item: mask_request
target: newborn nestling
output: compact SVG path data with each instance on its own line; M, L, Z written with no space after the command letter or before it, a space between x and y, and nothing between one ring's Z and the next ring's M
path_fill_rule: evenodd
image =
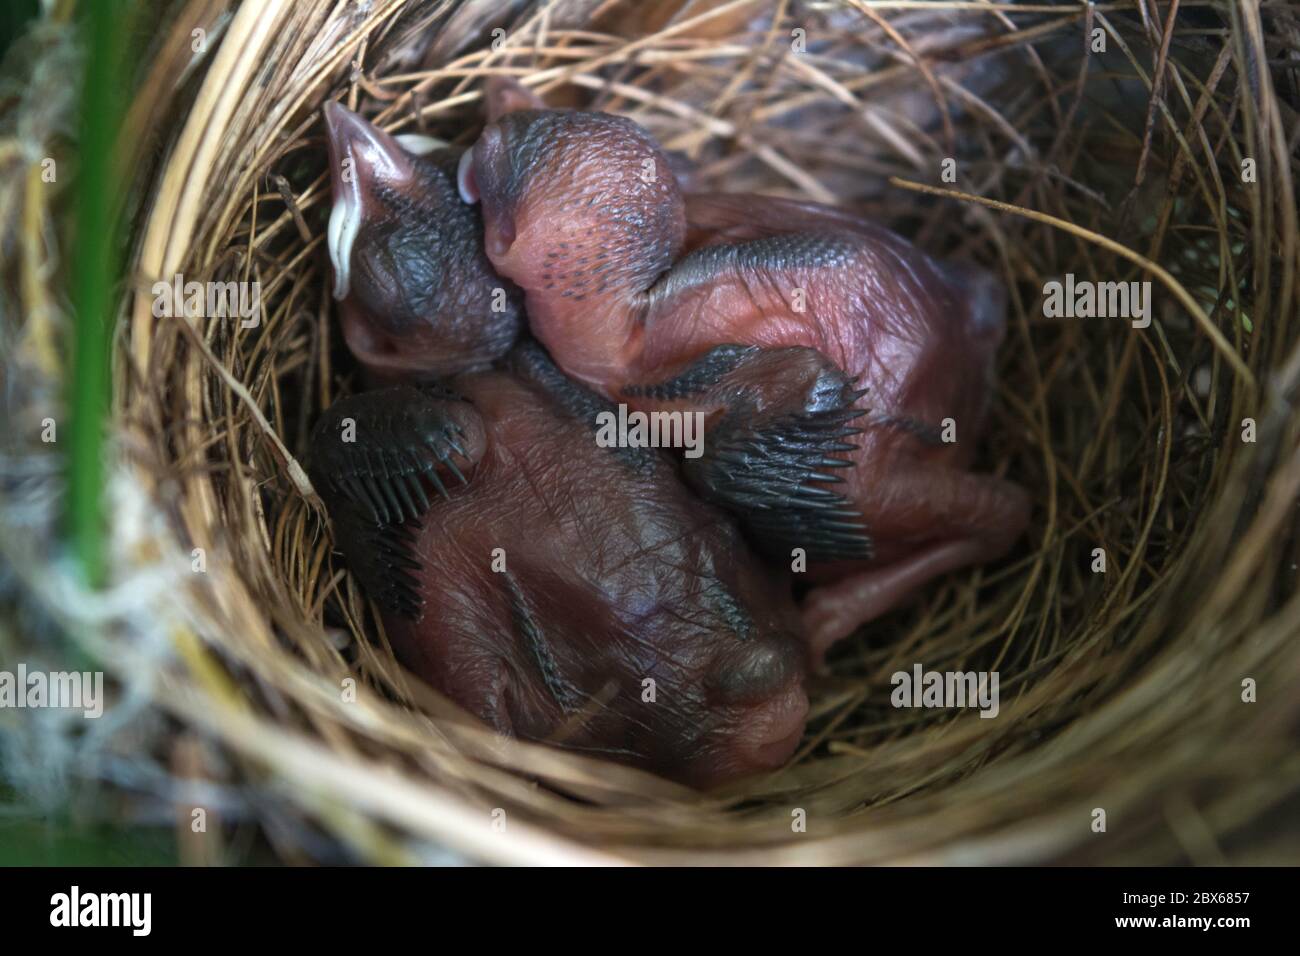
M388 317L411 301L408 292L373 284L351 316L349 342L383 340L390 352L362 351L357 357L391 382L400 368L423 385L396 384L341 400L328 410L313 434L309 471L329 510L336 542L365 593L379 605L393 649L413 672L503 733L560 744L704 787L782 765L797 746L808 710L797 611L777 575L758 561L727 517L683 487L670 460L653 451L603 448L595 443L595 416L608 404L561 374L535 343L524 343L499 368L451 374L441 343L463 368L483 365L462 343L479 340L488 354L496 349L497 335L476 330L498 313L463 313L463 295L444 303L436 293L399 329ZM335 157L354 156L353 172L363 184L411 162L397 146L358 118L329 119ZM406 261L437 274L479 238L473 209L468 218L443 218L436 237L410 222ZM372 226L369 206L361 207L356 240L337 265L356 280L358 261L379 261L364 244ZM427 368L441 371L439 384L428 383ZM500 285L489 273L475 281ZM407 353L404 333L418 346Z
M1020 487L992 476L968 473L987 406L992 358L1003 334L1004 293L996 279L975 268L938 262L888 231L835 207L749 195L682 196L663 152L643 128L624 118L601 113L546 109L519 85L496 80L488 98L499 107L460 170L460 195L483 206L486 252L500 273L523 289L529 326L564 371L637 410L695 410L707 415L703 456L683 462L688 479L703 496L735 512L766 551L787 559L803 548L815 586L803 601L804 627L815 653L892 607L936 575L1002 555L1026 526L1029 502Z

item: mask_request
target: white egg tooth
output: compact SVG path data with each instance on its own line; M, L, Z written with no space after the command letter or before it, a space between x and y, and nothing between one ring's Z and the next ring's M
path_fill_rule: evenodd
M473 157L473 148L471 147L463 153L458 163L457 176L458 191L463 201L467 204L472 205L478 202L479 194L476 185L473 181L472 169Z

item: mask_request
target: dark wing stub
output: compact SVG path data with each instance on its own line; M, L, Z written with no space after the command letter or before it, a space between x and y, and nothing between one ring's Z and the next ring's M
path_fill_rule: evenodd
M421 605L415 576L421 567L412 550L418 521L431 507L430 493L449 498L448 481L468 482L465 474L482 456L485 438L479 415L471 405L448 390L437 387L398 386L340 399L323 415L313 434L308 465L309 475L326 504L335 529L335 540L366 593L387 610L417 618Z
M843 482L833 471L852 466L853 462L832 455L855 450L857 446L844 440L860 432L847 424L867 412L850 406L862 393L848 391L845 408L794 414L760 423L746 423L742 414L733 412L711 430L704 455L697 459L685 459L684 469L688 480L704 497L738 515L761 549L773 556L788 558L792 548L804 548L810 560L864 559L872 556L871 540L861 515L844 496L824 486Z
M376 524L397 524L423 515L430 506L425 484L446 499L448 474L464 485L467 480L456 459L471 467L481 454L482 431L476 410L456 394L438 387L398 386L340 399L323 415L313 434L310 472L314 483L356 508Z
M343 553L349 569L365 594L383 611L413 620L420 620L424 604L418 576L423 567L415 556L415 536L419 526L405 525L381 525L368 520L356 509L345 506L336 508L331 505L330 510L336 544Z
M776 348L720 344L661 382L625 385L621 393L641 405L672 405L722 410L707 432L701 456L684 460L684 476L703 497L737 515L761 549L774 556L788 557L791 548L804 548L809 559L824 560L869 558L873 548L861 515L846 497L826 485L844 484L837 472L854 464L841 456L858 448L846 439L862 431L849 424L868 413L854 406L866 390L855 390L848 376L821 353L806 347Z

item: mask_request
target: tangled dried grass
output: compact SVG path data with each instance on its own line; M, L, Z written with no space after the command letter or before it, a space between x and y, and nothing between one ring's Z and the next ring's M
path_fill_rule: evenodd
M550 0L384 0L301 3L194 0L171 9L128 122L140 159L130 272L117 355L117 500L136 511L117 519L118 590L134 616L108 603L78 605L51 583L36 544L6 540L10 569L91 648L139 706L112 752L156 767L155 796L256 823L284 857L320 857L332 846L377 863L439 859L440 847L483 861L742 863L1295 861L1296 833L1270 831L1300 793L1300 611L1295 593L1300 444L1296 193L1300 16L1277 3L1047 3ZM513 73L551 100L627 113L695 162L702 188L766 192L850 204L937 252L975 258L1001 272L1013 295L984 464L1032 488L1037 506L1032 534L1010 560L933 585L918 606L872 625L833 657L832 675L810 685L814 713L797 759L785 772L706 796L580 756L494 738L401 672L376 619L330 550L327 524L298 462L313 419L355 380L333 330L323 241L327 194L319 104L338 94L386 127L465 141L474 134L483 78ZM1106 281L1153 280L1156 317L1145 331L1118 320L1044 318L1043 282L1070 273ZM1001 715L890 708L890 674L917 661L934 670L998 670ZM261 281L262 326L154 318L149 287L180 272L188 279ZM199 836L180 828L188 859L221 858L221 827ZM215 42L195 66L188 53L196 26ZM939 179L947 157L958 160L955 186ZM205 550L206 573L190 573L192 548ZM1242 702L1244 679L1258 683L1259 703ZM1092 831L1094 807L1107 810L1107 832ZM1242 183L1242 159L1255 160L1256 182ZM807 812L807 833L791 829L794 808ZM348 678L359 682L355 703L341 700ZM158 584L139 598L145 569Z

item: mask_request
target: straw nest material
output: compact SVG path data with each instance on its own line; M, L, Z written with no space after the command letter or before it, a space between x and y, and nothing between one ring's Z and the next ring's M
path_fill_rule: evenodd
M898 863L1295 861L1300 669L1296 504L1300 481L1300 298L1296 195L1300 18L1283 4L1149 1L1081 3L542 0L384 0L317 2L191 0L163 16L127 122L137 152L117 349L113 451L114 587L97 599L74 594L35 533L4 534L6 556L25 593L4 632L10 651L57 654L21 621L58 620L103 664L116 691L109 728L71 740L51 727L10 753L20 789L66 788L87 775L115 792L118 821L174 811L187 860L234 859L229 839L248 820L284 859L442 860L450 853L487 862ZM872 624L832 655L830 675L812 680L810 729L787 771L703 795L621 767L493 736L404 673L331 545L326 517L299 464L315 417L358 382L335 326L324 237L329 198L320 104L339 97L386 128L467 142L476 134L485 77L516 75L554 103L623 112L693 160L702 189L751 190L853 206L936 253L978 260L1003 275L1012 296L982 464L1027 486L1036 504L1031 531L1008 559L936 582L914 606ZM39 323L28 305L52 293L47 244L19 214L57 216L7 187L6 244L6 291L29 317L8 328L17 422L49 398L40 342L64 334L56 303ZM891 675L918 662L928 670L998 671L1002 704L995 720L972 711L891 708ZM179 273L188 281L260 281L261 325L154 317L150 287ZM1043 284L1071 273L1081 280L1152 282L1152 322L1045 316ZM13 480L6 485L9 531L20 503ZM206 833L189 826L195 807L209 812Z

